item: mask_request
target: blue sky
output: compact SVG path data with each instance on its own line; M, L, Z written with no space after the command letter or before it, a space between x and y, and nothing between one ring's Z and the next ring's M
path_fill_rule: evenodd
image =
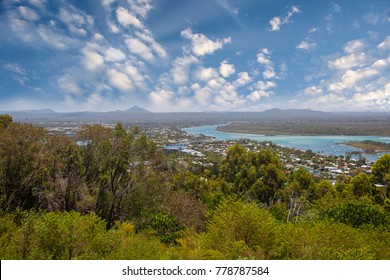
M60 112L73 111L99 111L122 110L137 105L156 112L173 111L251 111L275 108L305 108L329 111L390 111L390 0L285 1L277 0L101 0L68 1L58 0L2 0L0 6L0 110L6 110L50 108Z

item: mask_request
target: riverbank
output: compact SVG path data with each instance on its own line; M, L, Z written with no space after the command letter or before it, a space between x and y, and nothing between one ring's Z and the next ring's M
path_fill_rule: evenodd
M273 135L318 136L326 135L345 136L352 136L356 135L365 136L389 136L390 134L389 123L359 122L323 122L319 121L315 122L311 121L298 121L279 121L257 122L234 122L216 127L218 131L232 133L251 134L273 136Z
M366 141L346 142L340 144L347 145L363 150L365 153L369 154L373 154L386 152L390 152L390 144L388 143L379 142L368 140L364 140Z

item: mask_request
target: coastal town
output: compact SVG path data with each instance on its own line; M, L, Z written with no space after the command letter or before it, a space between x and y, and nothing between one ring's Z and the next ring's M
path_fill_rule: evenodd
M139 125L140 132L146 135L149 139L153 139L159 149L163 151L165 155L169 156L170 160L181 164L186 168L192 168L193 170L202 170L211 168L226 156L226 151L232 146L237 144L243 146L249 151L257 152L261 149L270 149L277 154L283 165L286 173L288 173L302 167L319 179L327 179L334 184L339 176L348 175L352 176L362 172L370 174L372 162L364 158L361 152L355 152L342 156L329 155L322 153L316 153L310 150L303 150L279 146L271 142L263 142L255 141L243 138L236 140L217 140L212 137L200 134L196 135L187 133L180 127L176 125L149 125ZM49 134L58 135L65 135L69 137L77 139L77 133L85 123L71 122L73 123L56 123L42 124L47 130ZM108 128L113 128L116 124L99 122L98 124ZM128 129L131 129L132 125L128 125ZM92 122L87 124L97 124Z

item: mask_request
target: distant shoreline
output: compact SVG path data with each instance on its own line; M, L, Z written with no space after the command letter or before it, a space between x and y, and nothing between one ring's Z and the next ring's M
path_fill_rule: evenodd
M363 150L365 153L369 154L373 154L386 152L390 152L390 144L386 143L372 141L370 140L365 140L367 141L352 142L348 142L340 143L340 144L352 146L359 149Z
M309 122L304 123L296 121L281 121L277 122L258 122L254 123L232 122L225 125L221 125L216 128L217 131L233 133L249 134L271 136L279 135L302 136L377 136L390 137L390 131L386 122L378 124L379 123L364 123L330 122L321 122L323 123Z

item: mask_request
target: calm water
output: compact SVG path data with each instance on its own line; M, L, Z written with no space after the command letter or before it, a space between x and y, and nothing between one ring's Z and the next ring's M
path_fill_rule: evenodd
M219 125L209 125L205 126L193 127L182 129L191 134L202 134L213 137L218 140L237 140L243 138L259 141L270 141L281 146L305 150L311 149L312 151L331 155L344 155L348 152L355 151L360 151L359 149L346 145L342 145L343 142L357 141L370 140L380 142L390 143L390 136L386 137L382 136L314 136L280 135L270 136L250 134L234 133L230 133L218 131L216 129ZM379 154L363 154L364 157L371 161L375 161L380 156L384 153Z

